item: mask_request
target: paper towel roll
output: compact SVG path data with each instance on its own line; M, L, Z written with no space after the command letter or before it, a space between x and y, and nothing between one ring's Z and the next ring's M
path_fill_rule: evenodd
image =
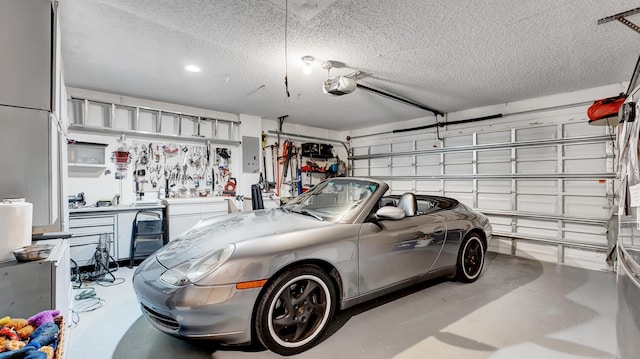
M18 200L4 200L0 205L0 262L15 259L13 255L10 251L23 246L31 244L32 230L32 217L33 207L31 203Z

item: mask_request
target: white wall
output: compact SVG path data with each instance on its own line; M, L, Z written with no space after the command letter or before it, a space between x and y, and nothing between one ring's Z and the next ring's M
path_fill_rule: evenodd
M87 204L93 204L102 199L110 200L117 194L121 196L121 203L126 205L135 201L135 188L133 174L133 163L129 167L129 171L126 178L122 180L115 180L116 165L111 159L113 152L119 147L118 134L99 134L76 131L72 131L68 136L71 140L106 144L105 154L106 158L106 171L97 172L89 176L77 177L73 174L66 176L67 191L70 196L81 192L85 193ZM216 118L240 122L238 133L238 140L242 140L242 136L254 137L261 140L262 131L277 130L277 122L273 120L267 120L257 116L242 114L237 115L208 109L197 108L175 104L89 90L69 87L65 96L125 105L145 107L167 111L172 111L211 118ZM231 154L230 168L232 175L237 181L237 194L250 198L251 194L251 185L258 183L263 164L262 157L260 157L260 171L253 173L244 173L242 164L243 150L241 146L218 146L230 148ZM282 131L319 137L339 139L335 131L304 126L285 124ZM126 144L131 145L135 142L170 142L163 139L156 140L145 137L138 137L128 134ZM151 189L149 185L145 185L145 199L158 198L157 190ZM342 145L333 144L337 155L346 160L347 154ZM266 153L268 174L271 174L271 155L270 151ZM276 140L275 135L268 134L267 144L273 144ZM66 110L66 102L63 100L65 109L63 117L66 123L70 123ZM190 142L176 140L171 143L188 145ZM312 142L312 140L296 140L296 143Z

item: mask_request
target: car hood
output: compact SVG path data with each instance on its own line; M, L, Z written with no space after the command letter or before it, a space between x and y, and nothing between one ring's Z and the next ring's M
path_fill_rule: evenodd
M228 244L233 244L250 240L259 241L263 240L278 241L278 236L295 232L301 232L332 224L299 214L287 213L280 209L270 209L247 212L238 212L201 221L187 232L156 252L156 260L166 268L171 268L187 260L200 257L212 251L223 247Z

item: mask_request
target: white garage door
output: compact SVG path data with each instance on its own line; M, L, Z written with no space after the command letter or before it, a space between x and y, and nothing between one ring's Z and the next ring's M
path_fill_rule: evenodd
M541 125L520 124L508 129L486 132L486 128L469 129L464 133L451 131L441 132L438 140L434 129L421 134L398 133L382 139L360 138L352 140L353 153L352 158L353 176L370 176L386 180L395 195L411 190L419 194L433 194L453 197L489 216L496 235L510 238L492 242L492 250L589 267L608 269L605 258L607 244L606 227L614 201L614 155L612 130L607 127L590 126L585 122L562 117Z

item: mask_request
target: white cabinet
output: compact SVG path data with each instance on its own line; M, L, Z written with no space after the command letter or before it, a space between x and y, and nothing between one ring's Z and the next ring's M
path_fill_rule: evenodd
M69 239L70 247L70 257L76 262L78 266L84 266L92 264L97 245L102 236L109 242L109 252L113 257L117 250L117 243L115 240L115 231L116 227L115 212L105 213L97 212L95 213L70 213L69 220L69 230L73 236Z
M137 211L121 211L117 213L117 235L116 233L117 250L116 255L113 257L119 260L129 259L130 255L130 245L132 236L133 222Z
M102 174L106 168L105 159L105 150L107 146L106 144L75 141L68 144L68 173L70 177L96 177Z
M228 198L218 197L216 198L203 198L181 199L169 199L165 200L167 210L169 241L173 240L188 230L201 220L226 214L229 212Z
M27 318L43 310L58 309L66 316L69 308L71 291L69 251L67 240L56 239L54 240L38 241L37 244L55 244L49 257L45 260L20 263L15 261L0 263L0 272L2 272L2 279L0 283L0 291L2 300L0 300L0 313L13 317L22 317Z
M52 32L54 15L51 0L2 0L0 4L0 23L2 27L0 39L0 47L2 51L0 58L0 77L3 81L0 85L0 104L49 111L51 110L52 76L53 60L52 41L55 37Z

